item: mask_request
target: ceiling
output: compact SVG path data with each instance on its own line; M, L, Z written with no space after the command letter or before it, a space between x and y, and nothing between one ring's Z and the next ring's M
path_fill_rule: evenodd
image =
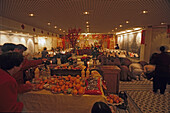
M170 25L170 0L0 0L0 16L8 18L19 22L39 28L45 30L52 32L58 33L62 33L63 29L67 32L69 28L81 28L81 32L87 32L86 21L88 21L90 28L90 33L112 33L118 31L123 30L134 27L143 27L150 26L159 25L163 22ZM141 12L146 9L148 12L146 15ZM86 11L90 12L87 16L82 13ZM28 15L33 12L34 16L32 18ZM47 25L48 21L52 24ZM129 22L128 24L126 23L127 19ZM53 28L57 25L57 29ZM120 27L120 23L122 26L124 27ZM61 31L58 29L62 29Z

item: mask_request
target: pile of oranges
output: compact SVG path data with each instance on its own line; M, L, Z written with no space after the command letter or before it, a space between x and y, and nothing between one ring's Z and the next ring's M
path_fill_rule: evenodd
M74 95L82 95L84 94L85 86L85 80L83 79L81 79L80 75L78 75L75 77L73 77L70 75L64 77L60 76L53 75L53 76L54 77L43 80L40 81L39 84L36 84L36 88L39 89L43 89L43 88L47 89L47 87L43 87L46 86L47 86L48 83L48 88L50 90L54 93L59 93L70 94L70 93Z
M113 94L109 94L107 97L107 101L112 104L114 103L118 103L117 104L123 101L118 95Z

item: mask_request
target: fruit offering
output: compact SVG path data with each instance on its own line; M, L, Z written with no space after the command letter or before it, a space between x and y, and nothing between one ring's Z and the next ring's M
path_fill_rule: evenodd
M113 94L108 94L110 95L106 96L107 102L109 102L111 104L119 105L123 103L123 99L121 98L117 95Z
M81 79L80 75L78 75L75 77L73 77L70 75L64 77L62 76L58 76L54 75L54 76L47 77L37 78L32 81L33 85L33 90L36 91L44 89L49 90L53 93L60 93L76 95L82 95L84 94L85 84L85 80L83 79Z

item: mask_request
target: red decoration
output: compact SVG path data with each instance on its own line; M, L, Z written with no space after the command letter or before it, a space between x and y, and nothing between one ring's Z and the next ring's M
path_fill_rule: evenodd
M34 33L35 32L35 28L33 28Z
M79 29L73 28L72 30L72 28L68 30L68 35L66 35L66 38L68 38L73 48L74 46L75 48L75 46L77 42L78 37L79 39L79 34L81 30L79 27Z
M146 30L142 30L142 35L141 40L141 44L145 44L145 34Z
M24 24L22 24L21 27L23 30L25 28Z
M167 28L167 34L170 34L170 25L168 25Z

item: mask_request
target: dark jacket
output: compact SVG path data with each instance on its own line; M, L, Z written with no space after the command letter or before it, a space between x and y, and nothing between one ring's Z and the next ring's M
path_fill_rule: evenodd
M156 66L155 70L156 74L160 77L168 77L169 79L170 75L170 57L167 53L163 52L164 53L161 53L157 55L155 60L154 63Z

